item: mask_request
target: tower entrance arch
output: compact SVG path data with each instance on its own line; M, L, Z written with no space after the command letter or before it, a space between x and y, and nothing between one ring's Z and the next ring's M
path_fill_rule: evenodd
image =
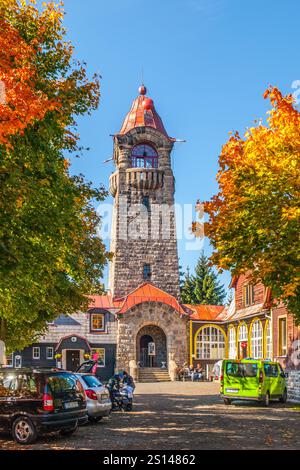
M137 361L141 367L162 367L167 365L167 341L166 336L163 330L159 327L155 325L148 325L141 328L137 334L136 341L136 346L137 350L136 353Z

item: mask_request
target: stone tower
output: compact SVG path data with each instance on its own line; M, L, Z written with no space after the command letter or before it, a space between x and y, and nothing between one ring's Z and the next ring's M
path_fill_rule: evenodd
M114 161L116 169L110 178L110 191L114 198L111 245L110 249L115 255L110 265L109 280L109 287L114 297L122 297L145 282L149 282L179 299L179 273L174 205L174 178L171 166L170 156L175 139L169 137L151 99L146 96L146 89L143 84L139 89L139 95L133 102L131 108L124 121L120 132L114 136Z

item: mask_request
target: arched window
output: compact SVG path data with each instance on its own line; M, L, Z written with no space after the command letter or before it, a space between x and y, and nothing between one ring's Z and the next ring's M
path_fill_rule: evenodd
M259 359L263 357L263 332L262 325L260 320L257 320L252 323L251 332L251 356L255 359Z
M272 339L271 324L270 320L268 320L266 321L265 330L265 339L266 349L265 354L266 352L266 358L271 359L272 359Z
M217 360L225 357L225 337L223 333L219 328L211 327L206 327L200 330L196 338L196 355L198 359L213 359Z
M228 355L229 359L236 359L237 354L236 353L236 331L234 326L230 326L228 330Z
M158 168L158 155L155 149L151 146L147 144L137 144L132 150L131 157L132 163L132 167L141 168Z

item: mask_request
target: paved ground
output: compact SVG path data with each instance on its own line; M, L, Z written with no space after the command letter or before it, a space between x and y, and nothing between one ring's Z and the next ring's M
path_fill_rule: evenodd
M283 406L274 402L268 409L256 404L242 403L226 407L218 396L219 386L213 383L180 383L138 384L135 395L134 411L130 413L113 413L111 417L99 423L82 427L71 437L63 439L56 435L40 438L35 445L25 447L32 449L118 449L177 450L208 449L300 449L300 412L292 405ZM8 436L0 435L0 449L9 449L20 448Z

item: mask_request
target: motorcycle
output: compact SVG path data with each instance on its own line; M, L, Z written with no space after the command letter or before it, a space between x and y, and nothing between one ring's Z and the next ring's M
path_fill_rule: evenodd
M112 410L127 411L132 411L133 401L133 387L129 386L129 385L116 382L110 381L107 386L110 393L112 404Z

